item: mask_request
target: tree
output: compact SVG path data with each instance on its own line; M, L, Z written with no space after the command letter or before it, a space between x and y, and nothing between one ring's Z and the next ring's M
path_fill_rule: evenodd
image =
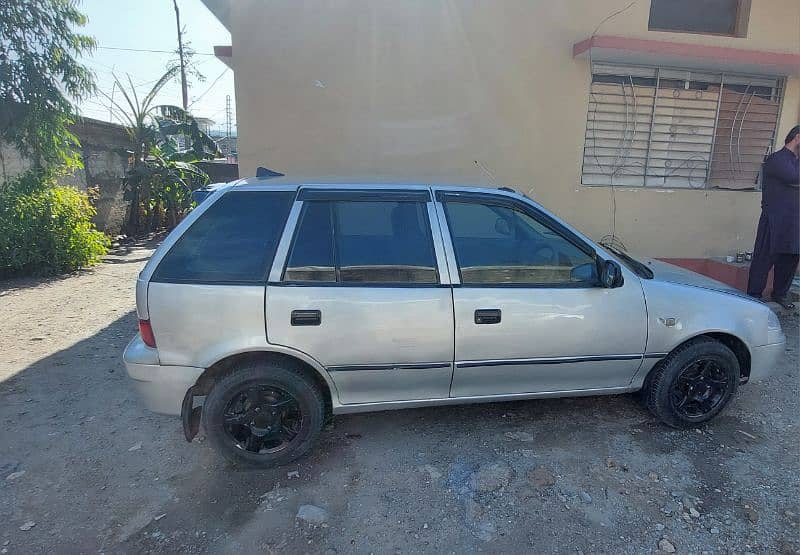
M126 232L131 236L163 226L174 227L191 205L191 191L207 183L209 177L193 163L218 156L219 152L213 139L201 130L193 116L178 106L155 104L156 97L163 87L181 70L176 66L167 71L140 100L129 76L127 89L115 75L115 82L126 103L125 107L108 97L118 115L126 122L133 149L129 154L130 165L125 178L126 193L131 204Z
M199 70L199 64L195 59L197 54L190 41L186 41L182 45L184 68L187 90L187 101L188 99L188 88L196 83L202 83L206 81L206 76ZM181 60L181 54L180 49L176 49L174 58L169 59L165 67L168 71L171 67L180 66ZM183 76L177 73L175 81L183 86ZM188 103L189 108L192 103ZM185 33L185 30L181 32Z
M70 98L80 101L95 91L94 78L90 70L78 61L78 57L92 51L96 43L92 37L78 33L73 29L86 25L86 17L79 11L75 0L2 0L0 4L0 139L15 146L22 154L30 158L35 170L49 169L61 166L71 169L81 166L78 138L68 129L74 120L74 110Z

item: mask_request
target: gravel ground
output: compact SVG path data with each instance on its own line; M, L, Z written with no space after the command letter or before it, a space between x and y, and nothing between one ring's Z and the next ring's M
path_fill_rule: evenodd
M184 442L179 419L146 413L126 379L120 352L135 331L133 280L153 248L145 243L116 253L98 268L61 279L0 282L0 553L52 552L377 553L394 552L579 552L796 553L800 550L800 482L798 386L798 314L780 316L790 341L778 375L763 383L745 385L727 410L709 426L676 432L660 425L630 396L550 400L421 409L337 417L323 433L316 451L295 464L270 471L243 470L226 465L203 441Z

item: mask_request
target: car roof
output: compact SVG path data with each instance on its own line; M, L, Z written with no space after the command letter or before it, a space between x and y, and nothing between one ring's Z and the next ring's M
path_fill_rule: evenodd
M427 183L396 181L388 179L375 179L321 178L317 177L305 179L301 179L294 177L283 176L267 178L250 177L231 182L232 188L239 190L294 190L301 187L324 188L382 189L427 190L431 188L444 188L461 191L490 193L515 197L527 197L523 194L510 188L498 186L448 183Z

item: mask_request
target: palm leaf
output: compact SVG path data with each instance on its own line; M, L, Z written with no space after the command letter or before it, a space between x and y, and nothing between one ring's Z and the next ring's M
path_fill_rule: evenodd
M145 96L143 100L143 111L147 113L150 111L150 107L155 97L161 90L175 75L179 69L177 66L173 66L164 73Z

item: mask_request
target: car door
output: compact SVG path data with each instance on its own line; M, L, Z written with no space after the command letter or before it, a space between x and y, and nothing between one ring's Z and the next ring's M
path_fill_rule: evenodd
M535 206L518 198L499 194L437 191L437 207L444 229L443 234L450 264L458 273L452 273L455 326L455 364L451 397L607 389L625 387L639 368L645 348L647 325L643 293L638 278L626 271L622 287L607 289L599 285L594 249L567 228Z
M283 261L275 261L267 290L266 313L268 341L303 351L326 367L336 386L341 403L347 404L448 397L452 371L454 332L451 292L447 280L440 233L429 189L401 190L372 189L340 190L307 188L300 191L294 210L296 224L281 241L290 243Z

